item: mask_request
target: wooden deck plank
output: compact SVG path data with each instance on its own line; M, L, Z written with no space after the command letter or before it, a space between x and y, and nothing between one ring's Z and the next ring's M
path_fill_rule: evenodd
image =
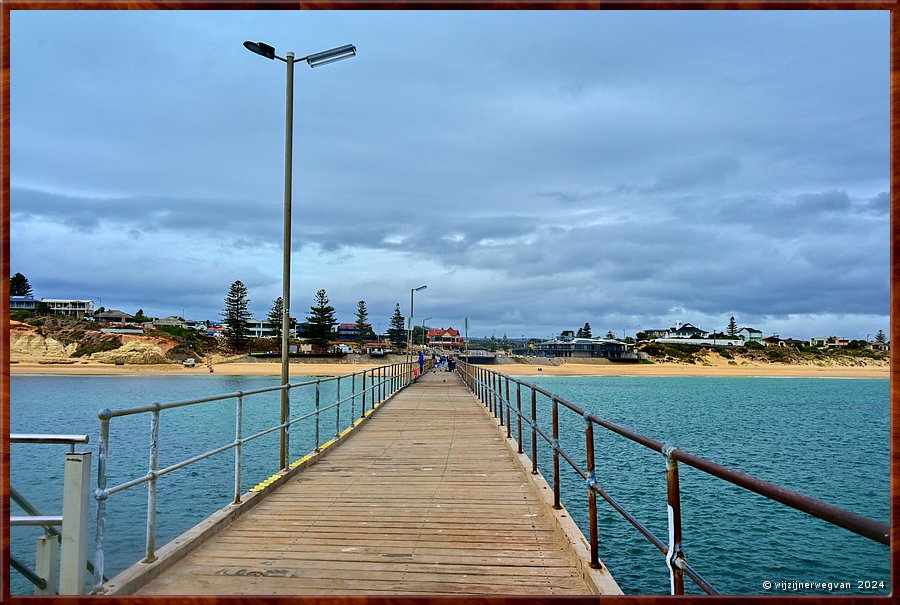
M363 430L272 493L265 500L142 588L138 594L256 594L507 594L540 595L592 593L532 481L512 455L492 420L455 375L431 373L397 395L368 420Z

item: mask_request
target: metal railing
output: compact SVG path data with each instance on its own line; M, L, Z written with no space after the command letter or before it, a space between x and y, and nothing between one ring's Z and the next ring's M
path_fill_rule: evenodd
M35 570L31 570L26 564L11 555L9 564L35 586L35 595L80 595L85 593L85 571L95 571L87 555L91 452L75 452L75 444L88 444L89 436L85 435L10 434L10 444L56 444L69 445L69 451L66 455L63 488L63 514L50 516L41 514L18 490L11 486L10 497L28 514L23 516L10 516L9 525L44 527L44 535L38 538Z
M587 483L590 553L590 567L600 568L596 499L598 494L665 555L666 563L670 571L670 588L673 595L684 595L684 575L688 576L701 589L708 594L719 594L717 590L686 562L682 546L680 487L678 461L707 474L883 544L889 544L889 526L825 502L784 488L718 464L597 417L578 406L537 386L479 366L461 363L458 372L470 390L506 428L507 437L512 439L512 414L516 416L518 453L522 454L522 422L531 427L531 450L532 474L538 474L538 434L552 449L554 508L560 509L560 456ZM668 530L668 543L663 542L602 488L596 479L594 453L594 424L663 455L666 463ZM585 468L581 467L559 444L559 406L582 417L585 422ZM538 425L537 404L538 394L549 399L552 406L551 435ZM522 391L530 401L530 416L522 411ZM515 383L514 402L510 398L510 382Z
M412 382L418 374L418 364L406 362L377 367L340 376L321 378L297 383L195 399L165 403L155 403L119 410L102 409L98 414L100 441L99 446L97 488L94 495L97 503L97 515L95 540L94 593L103 593L103 581L107 500L111 495L147 483L147 507L145 563L156 561L155 553L157 497L157 479L172 472L229 450L234 450L234 504L241 503L242 448L246 444L276 431L284 430L289 440L290 429L306 419L314 422L315 452L322 448L320 417L323 412L335 409L335 428L333 441L349 431L381 403ZM160 469L159 463L160 416L162 411L199 404L227 400L235 400L235 432L233 441ZM111 419L150 413L149 468L146 473L112 487L107 486L110 456L109 445ZM243 436L244 398L283 391L287 394L288 413L285 421L275 424L248 436ZM291 419L290 404L291 392L304 388L314 389L314 408L310 411ZM321 404L321 384L335 382L335 402L325 406ZM350 408L347 430L341 431L341 407L349 402ZM302 458L278 472L283 473L302 462ZM350 388L341 395L341 386L350 380ZM355 412L357 401L360 405L359 415Z

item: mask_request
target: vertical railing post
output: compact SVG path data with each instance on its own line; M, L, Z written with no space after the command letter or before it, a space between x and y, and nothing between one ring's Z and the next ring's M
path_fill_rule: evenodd
M339 376L336 380L336 407L335 409L336 413L335 424L335 438L338 438L340 433L340 417L341 395L341 391L340 387L341 377Z
M90 498L91 452L74 453L70 451L66 456L64 478L62 540L60 556L60 568L59 591L60 595L85 595L85 572L87 560L88 518L90 507Z
M518 446L517 451L519 454L523 453L522 440L522 429L521 406L521 383L517 382L516 385L517 407L517 424Z
M109 425L111 413L109 409L103 409L98 413L99 424L98 470L96 496L97 507L95 533L94 578L92 593L99 594L104 592L103 583L104 571L105 537L105 518L106 502L109 495L107 491L107 471L109 452Z
M319 452L320 446L320 379L317 379L315 385L315 451Z
M532 452L532 475L538 475L538 457L537 434L537 420L536 397L536 392L533 387L531 390L531 410L532 432L531 438Z
M158 457L160 412L158 403L153 403L156 408L151 413L150 467L148 474L150 478L148 482L147 517L146 538L146 555L142 562L151 563L156 560L155 551L156 506L157 494L157 481L156 472L158 468Z
M235 430L235 459L234 466L235 470L234 475L234 497L233 504L241 504L241 474L242 452L242 421L243 395L242 391L237 393L236 407Z
M506 414L507 436L508 439L511 438L511 407L509 397L509 377L505 377L505 402Z
M355 417L355 404L356 392L355 388L356 380L356 372L353 372L351 376L351 406L350 410L351 428Z
M684 583L683 572L678 564L685 559L682 549L682 535L680 501L680 487L677 461L672 457L672 453L675 448L667 447L663 452L666 458L667 502L669 541L666 562L670 571L670 589L672 595L684 595Z
M37 545L35 573L46 582L45 588L35 587L35 595L48 595L55 596L58 592L58 585L59 577L58 573L59 565L59 538L55 535L48 532L38 538Z
M284 412L284 417L283 421L284 425L282 429L284 448L284 452L283 456L284 466L281 470L287 470L290 463L290 428L289 424L291 415L290 413L291 407L290 394L291 384L287 384L282 386L283 390Z
M560 498L560 480L559 457L559 445L558 441L559 437L558 414L558 400L554 396L552 399L552 426L553 448L553 459L554 481L553 489L554 493L554 501L553 508L557 510L561 509Z
M588 476L587 480L588 488L589 519L590 533L590 566L593 568L600 568L599 555L599 543L597 518L596 493L594 489L596 481L593 424L587 412L585 412L586 462Z
M361 418L365 418L366 404L366 370L363 370L362 374L361 393L362 398L361 401Z
M386 368L382 366L379 369L379 381L380 401L383 402L386 398L385 388Z

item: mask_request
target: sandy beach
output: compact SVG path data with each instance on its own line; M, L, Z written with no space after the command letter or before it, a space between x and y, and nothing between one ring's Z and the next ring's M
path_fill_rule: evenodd
M560 365L536 365L514 363L485 366L512 376L645 376L798 377L851 378L889 378L889 366L827 366L766 363L745 363L741 365L730 365L726 363L696 364L666 363L640 364L604 364L564 363ZM10 373L17 375L210 375L209 370L204 364L190 369L177 364L137 364L120 366L80 360L58 360L54 362L20 359L10 364ZM332 376L349 374L382 365L384 361L377 363L291 363L291 376ZM214 374L232 376L280 376L281 365L277 362L227 362L214 364Z

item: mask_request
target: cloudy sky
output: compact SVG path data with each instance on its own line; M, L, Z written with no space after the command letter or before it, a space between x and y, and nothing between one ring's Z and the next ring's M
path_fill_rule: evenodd
M354 59L314 69L298 63L295 84L292 316L304 317L318 289L325 288L342 321L352 321L357 300L366 299L374 328L384 331L396 302L407 316L410 288L428 284L416 297L416 322L457 327L469 316L471 335L546 336L590 322L594 333L665 327L684 320L706 330L723 329L733 314L739 324L794 338L835 334L859 339L889 327L889 15L888 11L486 12L70 12L12 11L11 18L11 271L27 275L37 297L90 298L108 308L216 320L234 279L248 285L252 313L262 318L281 291L285 68L243 49L243 40L259 40L300 56L353 42L359 49Z

